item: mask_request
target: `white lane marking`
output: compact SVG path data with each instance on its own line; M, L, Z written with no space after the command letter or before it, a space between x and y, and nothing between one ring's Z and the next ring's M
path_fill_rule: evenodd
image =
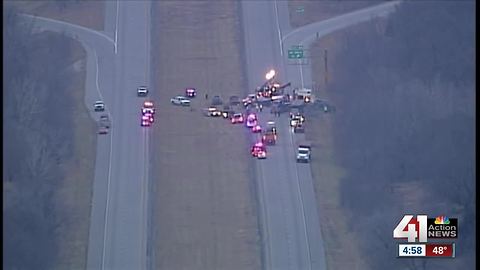
M145 156L144 158L145 166L145 177L143 182L143 186L144 190L142 191L144 195L143 204L143 208L144 214L142 220L144 222L142 228L143 228L142 241L142 249L144 248L145 253L140 256L145 255L145 257L142 261L142 269L147 269L148 265L148 244L149 224L148 220L149 204L149 180L149 169L150 165L149 154L149 134L152 132L146 132L146 144L144 152ZM148 82L150 72L149 70L150 62L150 58L148 57L150 53L149 49L150 47L150 40L149 36L150 32L150 18L149 13L150 7L150 3L147 2L145 7L146 19L146 55L145 59L146 63L145 80L145 84L149 86L149 80Z
M308 269L312 270L311 269L311 253L308 235L307 230L306 220L306 216L304 206L303 196L301 191L300 184L300 179L298 173L298 166L296 162L295 165L295 169L297 188L298 193L299 197L299 200L301 207L302 218L304 230L304 234L306 241L306 246L308 258ZM290 133L290 137L291 143L295 150L295 146L293 138L294 134L289 132ZM295 151L294 153L295 158L296 157L296 153Z
M108 216L109 210L110 193L111 173L112 160L113 144L113 135L114 121L111 113L107 105L107 113L109 116L111 124L109 130L110 128L110 143L109 160L109 164L107 182L107 189L106 202L104 220L105 220L104 227L104 231L102 255L102 265L101 269L103 270L105 266L106 241L107 237ZM96 63L96 79L95 77L96 89L100 98L104 102L105 102L101 93L99 85L99 70L98 57L94 48L93 50Z
M99 62L97 54L95 49L93 49L95 59L96 67L96 76L95 81L96 85L96 89L101 101L103 101L105 104L105 101L102 94L100 90L99 83ZM113 126L113 118L108 106L106 106L106 110L112 124Z
M142 219L143 223L142 228L143 228L142 241L142 248L145 252L145 254L141 253L141 255L146 255L147 247L146 241L148 230L147 220L148 216L148 194L149 194L148 190L149 184L148 186L149 180L149 134L150 134L147 130L145 138L144 155L145 169L144 176L144 180L142 184L142 194L143 202L142 200L143 205L142 210L143 208L143 215ZM146 269L147 257L142 262L142 269Z
M114 49L116 55L117 53L117 49L118 33L118 28L119 12L119 1L117 0L116 3L116 19L115 28L115 32Z
M275 12L276 16L276 23L278 35L279 40L280 52L281 56L283 56L283 45L281 31L279 23L279 18L278 11L277 0L275 0L274 3Z
M304 87L304 83L303 70L303 66L300 62L300 60L298 60L299 62L299 66L301 81L301 85L303 89Z
M31 15L29 14L20 14L23 16L28 17L42 21L42 20L45 21L58 24L62 24L73 28L91 33L102 37L113 43L114 42L112 38L101 32L85 27L58 20L56 20L44 17Z
M99 72L98 57L94 48L93 50L95 59L96 67L96 76L95 81L96 85L96 89L99 96L102 101L105 102L102 94L101 93L99 85Z
M259 160L255 158L257 160L253 161L257 164L257 168L259 168L261 179L256 180L260 180L261 190L262 194L263 193L261 197L264 215L263 222L264 228L267 235L265 235L263 240L267 243L268 250L268 254L267 255L266 253L268 266L267 269L272 269L272 258L271 251L272 253L271 241L271 237L269 229L268 220L269 219L268 214L268 209L266 205L266 193L264 171L264 167L262 163L258 162ZM267 239L264 238L269 238Z
M104 228L103 247L102 252L102 262L101 269L103 270L105 266L105 259L106 247L107 235L108 217L109 209L110 193L111 171L112 160L113 144L113 122L111 119L110 134L111 134L110 141L110 142L109 165L107 183L106 208L104 217L105 221Z

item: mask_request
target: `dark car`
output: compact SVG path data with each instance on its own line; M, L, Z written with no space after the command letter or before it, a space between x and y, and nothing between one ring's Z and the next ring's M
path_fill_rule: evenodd
M146 97L148 94L148 90L146 86L139 86L137 89L137 96L140 97Z
M229 105L224 105L222 110L222 114L223 118L231 118L235 112Z
M241 102L240 98L237 96L230 96L229 101L230 105L235 106L239 105Z
M217 96L213 96L211 103L212 106L216 106L224 104L223 103L223 102L220 97L221 96L215 95Z

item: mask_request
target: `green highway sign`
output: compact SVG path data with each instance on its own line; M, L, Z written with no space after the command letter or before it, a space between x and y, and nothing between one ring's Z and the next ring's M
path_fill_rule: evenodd
M288 58L291 59L300 59L304 58L304 51L301 49L291 49L293 50L288 50Z
M305 9L304 8L303 6L299 6L296 8L296 12L299 13L303 13Z

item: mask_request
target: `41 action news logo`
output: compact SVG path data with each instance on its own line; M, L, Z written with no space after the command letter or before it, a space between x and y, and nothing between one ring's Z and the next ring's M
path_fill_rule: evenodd
M428 238L447 239L452 239L457 238L458 232L458 218L449 218L445 216L439 216L435 218L428 218L427 215L417 215L416 217L413 215L405 215L393 231L393 235L394 239L406 239L410 242L422 242L426 243Z

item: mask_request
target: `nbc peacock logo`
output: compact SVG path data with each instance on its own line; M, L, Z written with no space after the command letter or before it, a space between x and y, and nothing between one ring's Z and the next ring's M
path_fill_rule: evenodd
M438 225L439 224L446 225L450 224L450 221L448 217L441 215L443 216L440 216L436 217L434 223Z

